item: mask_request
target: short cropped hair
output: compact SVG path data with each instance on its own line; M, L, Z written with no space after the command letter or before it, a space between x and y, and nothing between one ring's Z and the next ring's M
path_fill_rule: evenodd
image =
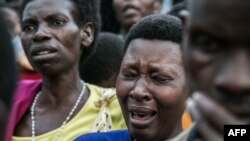
M124 54L128 46L132 40L140 38L143 39L147 39L152 40L156 39L161 40L167 40L181 44L183 33L183 29L182 24L180 19L176 17L169 15L161 14L159 15L154 15L148 16L144 18L134 25L132 27L128 34L126 41L125 40L124 52Z
M83 57L84 58L89 55L92 51L96 43L96 39L99 32L101 22L100 13L100 0L68 0L73 3L75 7L75 10L73 10L73 16L75 21L78 25L80 27L84 25L89 22L90 22L93 24L94 32L94 37L93 42L90 46L92 47L84 48L83 54L85 55L82 55ZM24 0L24 1L21 7L20 13L21 17L25 6L30 2L35 0Z
M116 75L118 74L120 65L122 60L123 54L122 52L123 50L124 41L116 35L112 33L104 32L99 34L97 41L97 45L94 52L85 60L82 61L84 62L81 62L79 67L80 73L81 78L87 82L98 85L100 83L104 80L106 80L113 76L111 75Z

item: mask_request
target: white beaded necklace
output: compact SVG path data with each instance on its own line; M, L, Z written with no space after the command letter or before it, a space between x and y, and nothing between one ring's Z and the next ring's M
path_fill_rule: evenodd
M66 118L65 120L60 127L59 130L56 135L54 139L56 141L58 140L60 136L62 131L66 124L70 119L74 112L78 106L82 97L84 94L86 88L86 84L82 81L81 80L82 88L81 92L74 106L71 110L69 114ZM34 111L37 101L37 100L41 94L41 90L36 96L33 103L31 107L31 120L32 124L31 127L32 125L31 131L32 129L32 141L35 141L35 116Z

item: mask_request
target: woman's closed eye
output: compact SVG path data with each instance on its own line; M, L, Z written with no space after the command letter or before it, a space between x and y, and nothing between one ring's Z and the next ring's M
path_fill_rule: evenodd
M133 79L137 77L137 73L135 72L125 71L123 72L122 73L122 74L124 78L129 80Z
M164 84L169 83L169 81L173 80L173 78L166 76L161 75L157 76L159 75L156 76L152 75L151 78L153 81L154 82L157 84Z

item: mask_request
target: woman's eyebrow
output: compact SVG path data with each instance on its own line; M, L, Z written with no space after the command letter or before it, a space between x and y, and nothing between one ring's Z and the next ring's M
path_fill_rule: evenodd
M54 19L58 17L66 18L64 19L69 20L68 16L62 13L54 13L50 15L49 15L44 19L47 20Z

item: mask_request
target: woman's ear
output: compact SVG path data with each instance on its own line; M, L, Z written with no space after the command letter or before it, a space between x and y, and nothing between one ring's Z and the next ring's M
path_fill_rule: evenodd
M95 33L93 26L94 25L90 22L87 23L83 26L80 34L81 36L81 43L84 47L88 47L93 43L94 37L94 31Z

